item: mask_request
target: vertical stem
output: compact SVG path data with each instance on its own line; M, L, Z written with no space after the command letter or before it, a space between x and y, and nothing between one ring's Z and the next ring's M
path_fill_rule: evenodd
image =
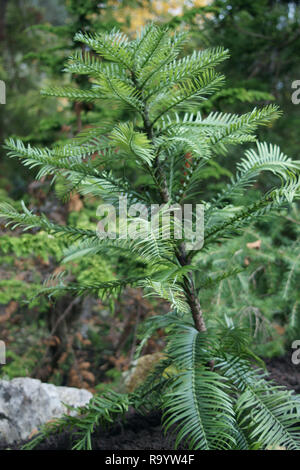
M159 159L159 155L156 155L153 165L157 178L159 186L160 195L163 203L167 203L169 200L169 193L166 181ZM153 129L150 121L147 107L145 107L143 119L144 121L144 128L148 138L152 143L153 140Z
M185 278L184 281L183 287L186 299L191 311L195 327L200 333L206 331L206 327L199 299L196 293L192 272L189 272ZM157 155L154 161L153 166L156 173L157 174L160 187L160 195L163 203L168 203L170 199L168 188L165 176L159 160L159 155ZM153 142L153 129L150 121L147 107L145 106L143 117L144 123L144 128L149 140ZM176 256L181 266L185 266L189 264L189 261L183 241L178 248Z
M193 278L192 272L189 272L184 280L184 290L187 302L191 310L194 322L195 327L198 331L202 332L206 331L206 327L201 307L200 302L197 295ZM189 264L189 260L186 252L184 243L181 243L178 248L177 258L181 265L184 266Z

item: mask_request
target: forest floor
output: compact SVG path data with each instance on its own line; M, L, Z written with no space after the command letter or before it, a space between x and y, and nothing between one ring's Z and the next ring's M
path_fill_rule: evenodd
M116 424L111 430L104 432L100 429L97 429L92 440L92 445L94 450L170 450L174 449L174 438L170 435L164 435L160 422L161 416L159 412L153 412L147 416L141 416L131 412L128 416L126 422L122 424ZM300 393L300 365L293 365L291 361L291 354L286 354L285 356L265 360L271 377L277 384L286 386L289 390L295 390L296 393ZM68 450L72 448L72 441L75 436L68 432L64 432L56 436L52 436L38 446L35 450ZM10 449L20 450L21 444L15 446L11 446ZM3 445L0 443L0 449L4 449Z

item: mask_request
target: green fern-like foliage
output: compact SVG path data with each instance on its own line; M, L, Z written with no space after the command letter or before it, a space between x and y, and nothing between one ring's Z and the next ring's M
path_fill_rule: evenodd
M48 423L42 428L40 433L32 440L23 446L23 450L30 450L34 448L46 438L53 434L68 430L74 431L76 443L74 445L74 450L92 450L92 435L96 426L100 426L104 428L114 422L114 416L123 417L133 401L127 394L122 394L111 391L101 396L96 396L85 406L78 408L68 406L69 414L65 414L63 417ZM75 411L78 416L70 416L70 411Z
M225 319L228 324L243 326L249 328L253 341L253 348L265 357L283 353L299 337L300 327L299 281L300 277L299 210L296 203L276 215L271 216L256 225L245 228L242 236L234 238L226 243L217 245L212 249L199 253L194 259L194 264L200 259L205 271L210 274L197 273L197 286L201 287L203 292L202 301L205 310L210 310L210 319L212 323L219 319ZM220 282L216 290L215 282Z
M247 226L270 211L284 207L299 196L299 175L300 163L285 156L277 146L256 141L255 133L258 126L267 125L281 114L276 105L269 105L242 115L194 112L209 98L223 90L224 77L215 71L216 66L228 57L228 51L221 48L198 51L184 58L180 55L187 38L185 33L170 34L166 28L149 25L132 40L118 30L103 34L78 33L75 39L95 52L77 53L68 60L66 71L90 75L91 89L65 88L46 89L43 94L79 101L105 100L126 105L132 118L129 122L113 122L85 131L67 144L50 148L34 148L12 139L6 141L9 157L19 157L23 164L31 168L38 168L38 177L65 178L66 193L73 191L94 196L117 207L118 197L126 195L129 203L142 203L148 208L154 203L164 205L161 214L173 204L179 205L201 203L205 210L205 232L203 252L207 253L219 242L236 236ZM61 276L43 288L41 292L56 295L67 290L78 296L90 292L104 296L115 292L128 285L139 285L150 295L157 295L170 303L172 313L164 318L152 319L151 331L163 324L169 336L166 358L151 375L151 388L148 383L129 397L93 400L81 418L64 418L63 423L80 428L80 439L74 448L90 448L93 427L108 422L116 411L124 412L130 404L141 410L146 400L162 410L165 429L176 433L176 447L180 444L192 449L250 449L281 445L289 449L299 449L299 401L291 394L270 385L251 363L257 359L251 352L244 333L231 326L207 329L208 312L204 315L201 305L201 291L206 285L236 274L238 269L230 267L215 279L203 275L200 284L195 282L203 272L200 247L188 253L184 236L179 239L161 236L166 227L141 231L135 239L99 237L96 230L57 225L43 215L34 214L24 206L21 214L7 204L0 204L0 214L10 226L27 229L35 227L66 240L70 245L65 254L67 260L89 256L94 257L121 252L142 263L143 269L139 276L123 277L107 282L66 284ZM246 151L228 185L211 199L207 199L201 174L221 155L227 155L233 145L253 143L257 144ZM277 185L248 205L244 196L262 172L270 172L277 177ZM132 170L146 181L147 185L137 185L130 176Z

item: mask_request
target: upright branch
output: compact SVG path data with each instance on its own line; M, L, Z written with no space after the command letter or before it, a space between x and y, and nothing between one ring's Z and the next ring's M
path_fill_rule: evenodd
M183 285L184 292L186 299L191 311L195 327L200 332L206 331L206 327L203 314L198 296L197 295L192 272L188 272L186 276L184 276ZM168 188L166 176L160 163L159 154L158 152L154 159L153 166L155 175L157 175L158 187L162 203L166 204L170 202L170 198ZM183 267L189 264L188 256L186 252L185 243L181 242L176 249L176 257L181 266ZM149 140L153 143L153 138L154 134L152 125L150 121L147 107L145 104L145 110L143 114L144 130Z
M184 283L183 283L185 295L193 317L195 327L198 331L202 332L206 331L206 327L203 314L198 296L197 295L194 281L192 272L190 270L184 278ZM185 249L185 245L182 241L178 248L177 254L177 258L182 267L189 264L188 256Z

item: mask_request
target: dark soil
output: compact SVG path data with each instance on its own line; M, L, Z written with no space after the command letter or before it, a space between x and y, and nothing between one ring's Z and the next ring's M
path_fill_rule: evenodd
M157 412L153 412L147 416L141 416L134 413L129 415L125 423L116 425L109 431L103 432L100 428L96 431L93 437L92 444L94 450L170 450L174 449L174 438L170 435L165 436L160 425L161 415ZM266 360L267 367L270 373L270 378L274 380L277 384L286 386L288 388L300 393L300 365L297 366L292 364L290 354L285 356ZM38 446L35 450L68 450L72 448L72 435L66 432L56 436L52 436ZM0 449L5 447L0 443ZM20 445L13 447L19 449Z
M284 385L288 390L294 390L298 394L300 394L300 364L295 366L292 362L291 357L292 354L286 354L286 356L269 359L264 359L271 378L280 385Z

